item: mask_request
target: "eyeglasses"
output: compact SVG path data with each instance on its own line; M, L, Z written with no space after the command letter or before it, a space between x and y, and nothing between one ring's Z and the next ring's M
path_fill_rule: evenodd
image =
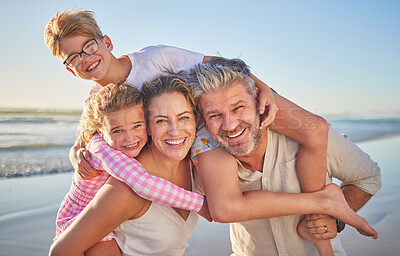
M68 56L66 60L62 63L72 68L75 68L80 65L83 60L83 58L82 54L84 53L89 56L97 52L99 48L97 41L97 39L104 38L101 36L99 37L95 37L86 42L82 49L79 53L74 53Z

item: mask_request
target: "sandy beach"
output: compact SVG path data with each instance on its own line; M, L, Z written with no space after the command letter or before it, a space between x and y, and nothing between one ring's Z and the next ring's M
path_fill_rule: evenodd
M72 173L48 175L43 176L0 180L0 255L8 256L21 255L46 255L54 235L56 214L60 203L70 185ZM378 240L363 237L353 228L348 227L340 234L343 246L346 251L347 255L397 255L400 248L400 234L398 230L400 226L400 190L397 185L397 181L400 180L400 137L392 137L379 140L357 143L363 150L369 153L374 160L378 162L382 171L383 187L358 214L365 217L378 232L379 236ZM225 224L211 223L201 220L189 242L190 246L186 251L185 255L230 255L229 230L229 225Z

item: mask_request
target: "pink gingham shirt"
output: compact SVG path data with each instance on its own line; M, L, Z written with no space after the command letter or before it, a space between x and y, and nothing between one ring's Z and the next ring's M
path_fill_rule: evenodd
M97 192L111 176L129 185L136 194L148 200L157 202L174 207L197 212L200 210L204 202L204 196L184 189L168 181L156 176L151 175L145 171L142 165L133 158L127 156L121 152L110 147L100 135L96 134L86 147L92 158L91 165L95 168L101 170L105 170L98 176L90 180L83 180L76 171L74 174L73 181L70 190L65 197L60 207L57 217L56 223L57 227L56 234L56 238L66 229L93 198ZM109 240L113 237L109 235L102 240Z

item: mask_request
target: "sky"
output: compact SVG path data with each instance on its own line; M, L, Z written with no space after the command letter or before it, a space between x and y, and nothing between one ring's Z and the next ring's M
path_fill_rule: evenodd
M210 55L219 55L229 58L241 58L251 67L252 73L272 87L280 94L308 110L321 115L400 115L400 1L380 0L284 0L280 1L264 0L255 1L231 0L210 0L194 1L186 0L118 1L95 1L13 0L0 0L0 46L1 50L0 67L0 108L81 109L93 82L74 77L66 71L61 62L50 53L44 42L43 36L45 24L60 10L75 8L93 10L103 33L110 37L114 45L113 54L117 57L150 45L166 44Z

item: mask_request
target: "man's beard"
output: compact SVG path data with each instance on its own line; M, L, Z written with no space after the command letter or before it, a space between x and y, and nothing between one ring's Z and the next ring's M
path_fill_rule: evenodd
M234 131L228 132L220 130L218 134L214 139L228 152L233 155L239 157L244 156L252 152L255 147L258 143L261 137L261 131L259 128L260 118L257 114L253 124L247 123L242 123L237 126ZM243 138L239 141L231 143L224 139L228 134L234 134L239 131L241 131L244 129L250 133L247 138Z

